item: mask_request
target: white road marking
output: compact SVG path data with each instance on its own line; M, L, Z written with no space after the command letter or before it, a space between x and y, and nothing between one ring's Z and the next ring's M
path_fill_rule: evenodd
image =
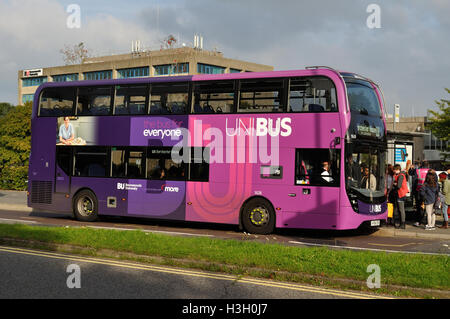
M38 222L34 221L21 220L15 219L10 219L0 218L0 223L5 224L35 224Z
M135 228L137 229L131 228L120 228L101 226L87 226L88 228L101 229L117 230L122 231L134 231L139 230L144 232L155 233L159 233L175 235L185 235L189 236L208 237L215 237L214 235L202 234L196 234L180 232L165 231L151 230L141 229Z
M289 243L297 244L302 245L313 246L326 247L343 249L356 250L362 250L371 251L382 252L397 253L414 254L435 255L440 255L449 256L449 254L431 253L415 251L405 251L387 250L381 249L367 248L359 247L343 246L333 245L319 244L302 242L294 241L289 241Z

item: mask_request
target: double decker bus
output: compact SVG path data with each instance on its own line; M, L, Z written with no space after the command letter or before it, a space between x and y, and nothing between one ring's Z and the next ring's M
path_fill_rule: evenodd
M145 78L133 79L47 83L40 86L35 94L32 116L32 135L29 171L28 205L33 208L73 213L74 217L83 221L95 221L99 215L139 217L157 219L230 224L238 225L250 233L267 234L278 228L331 229L340 230L355 229L362 225L377 226L387 217L385 189L385 165L387 145L382 93L374 81L350 72L340 72L328 67L309 67L303 70Z

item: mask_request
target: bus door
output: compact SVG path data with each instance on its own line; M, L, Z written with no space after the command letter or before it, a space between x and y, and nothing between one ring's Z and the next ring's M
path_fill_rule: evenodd
M70 173L70 169L72 166L72 147L68 146L57 146L56 149L55 187L55 192L58 193L66 193L66 194L70 192L70 184L71 180Z
M340 190L339 186L340 154L340 149L333 150L316 148L318 149L295 149L295 185L289 187L289 202L292 206L289 210L296 214L298 218L302 219L301 214L305 218L313 222L311 217L315 216L320 220L319 215L337 215L339 212L339 198Z

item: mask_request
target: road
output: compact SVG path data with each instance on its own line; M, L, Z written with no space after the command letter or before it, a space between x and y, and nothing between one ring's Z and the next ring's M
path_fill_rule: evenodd
M257 299L275 299L355 298L359 299L378 298L375 294L360 293L302 285L213 273L127 262L40 251L35 250L0 246L0 298L114 298L201 299L205 298L210 299L244 299L248 298Z
M70 214L65 214L38 212L12 211L0 210L0 223L13 223L18 222L33 225L71 226L76 227L85 226L90 227L124 229L139 229L151 232L185 236L204 236L214 238L221 238L241 240L252 240L273 243L279 243L288 245L309 246L325 246L334 248L379 250L384 251L399 251L411 253L445 254L450 255L450 239L437 239L378 236L374 233L363 231L342 231L290 230L278 230L272 235L257 235L247 234L239 230L236 226L196 223L173 222L166 221L130 218L102 217L99 221L92 223L80 222L73 219Z

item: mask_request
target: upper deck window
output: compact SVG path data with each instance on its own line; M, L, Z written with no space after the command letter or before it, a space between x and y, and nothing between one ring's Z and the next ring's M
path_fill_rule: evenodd
M369 82L357 80L346 80L347 89L348 97L350 108L352 112L357 112L364 115L379 116L381 115L381 111L379 102L375 92L373 88Z
M126 86L116 86L115 105L115 109L114 114L125 115L145 114L147 113L146 109L148 92L148 87L145 85L130 85Z
M79 87L78 92L77 115L109 115L111 108L111 87Z
M39 116L68 116L73 115L73 109L75 97L76 87L61 87L59 88L47 88L43 90L40 96L39 109Z
M256 80L240 80L240 99L238 112L243 113L266 113L281 112L284 110L283 99L284 87L282 79L271 79Z
M299 78L290 78L289 110L291 112L336 112L338 111L335 86L330 79L323 77L303 77Z
M194 98L193 113L199 114L204 113L232 113L234 108L234 81L213 81L215 82L206 81L195 83L194 86L193 92Z
M151 84L150 103L150 114L185 114L187 108L189 97L188 90L189 92L189 87L188 83L167 83L163 84Z

